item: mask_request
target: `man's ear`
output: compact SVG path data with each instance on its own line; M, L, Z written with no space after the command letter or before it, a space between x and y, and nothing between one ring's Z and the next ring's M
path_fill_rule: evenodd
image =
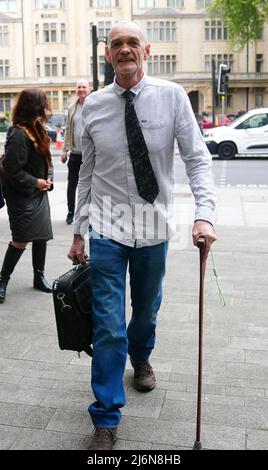
M151 44L147 43L145 46L144 57L145 62L150 56L150 52Z

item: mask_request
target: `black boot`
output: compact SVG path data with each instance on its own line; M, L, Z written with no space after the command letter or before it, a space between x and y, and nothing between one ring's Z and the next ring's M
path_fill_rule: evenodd
M40 240L36 240L38 241L33 241L32 246L32 261L34 273L33 287L38 290L43 291L41 292L51 293L52 291L51 287L46 280L44 276L44 270L46 254L46 248L47 244L46 241Z
M0 304L4 302L6 294L6 290L9 279L7 279L3 278L0 274Z
M0 278L0 303L3 303L5 299L7 286L8 283L11 275L13 272L16 265L24 251L24 249L17 248L10 243L6 252L1 271Z

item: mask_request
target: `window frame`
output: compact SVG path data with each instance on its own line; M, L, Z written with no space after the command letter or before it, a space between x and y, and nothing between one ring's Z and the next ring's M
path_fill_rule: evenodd
M17 11L17 1L15 0L0 0L0 13L16 13ZM6 5L6 8L4 8L4 5Z
M147 21L146 26L146 37L149 42L176 42L177 36L177 25L176 21L172 20L162 20L156 21Z
M0 26L0 47L5 47L9 46L9 29L8 25L2 24Z
M10 60L8 59L1 58L0 61L0 79L6 79L10 78Z
M61 9L65 9L65 0L35 0L35 9L38 10ZM53 1L53 5L52 3Z

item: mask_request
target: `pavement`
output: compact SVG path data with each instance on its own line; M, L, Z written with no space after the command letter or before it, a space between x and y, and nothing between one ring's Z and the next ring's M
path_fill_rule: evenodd
M216 224L219 240L213 245L213 254L220 285L225 297L226 305L222 306L213 270L212 259L208 258L205 283L203 402L201 439L204 448L225 450L268 449L268 317L267 313L268 229L268 188L233 188L217 187L218 203ZM93 398L89 380L91 360L83 353L80 360L75 352L61 351L58 346L52 296L32 289L31 251L29 247L18 264L8 287L6 302L0 306L0 449L20 450L51 449L63 450L86 449L90 441L93 427L86 409ZM157 388L148 394L140 394L132 388L132 366L128 361L124 379L127 399L118 433L117 450L174 450L191 449L195 439L198 335L198 285L199 255L191 240L191 223L195 204L186 184L175 187L178 235L171 245L168 258L168 267L164 285L164 298L159 315L156 347L151 357L151 362L156 374ZM66 182L60 181L50 195L54 233L54 239L49 243L46 270L47 279L52 283L55 278L71 267L66 255L72 239L72 227L65 224L66 208ZM7 213L3 208L0 212L0 260L2 261L10 236ZM129 319L131 305L127 296L127 315Z

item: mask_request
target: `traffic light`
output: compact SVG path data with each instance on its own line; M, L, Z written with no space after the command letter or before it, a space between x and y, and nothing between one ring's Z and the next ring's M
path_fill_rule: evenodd
M227 75L230 71L230 68L225 64L220 64L219 70L218 83L218 94L223 95L224 95L227 93L229 82L229 76Z

